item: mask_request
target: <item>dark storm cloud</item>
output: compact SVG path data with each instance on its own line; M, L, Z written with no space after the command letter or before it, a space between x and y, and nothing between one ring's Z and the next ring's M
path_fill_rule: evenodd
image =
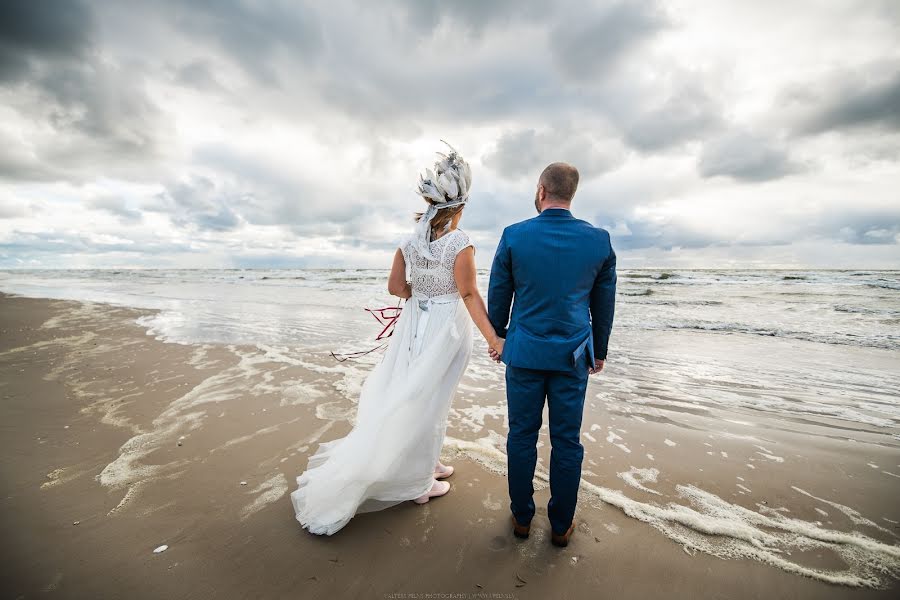
M367 202L369 196L378 197L377 188L367 181L360 182L360 188L367 195L351 202L329 190L320 188L304 180L294 172L276 168L265 160L218 146L198 148L192 159L199 171L178 180L166 183L164 191L142 205L142 210L164 214L178 227L208 231L228 231L240 228L244 224L286 227L298 235L334 237L364 235L373 215L385 210L375 202Z
M212 65L207 61L199 59L176 68L173 71L172 76L175 82L180 85L194 88L200 90L223 90L223 87L216 77Z
M95 19L88 7L81 2L68 2L14 0L2 3L0 18L0 91L5 91L10 99L7 106L25 120L49 127L50 132L21 139L5 139L0 154L0 177L15 180L79 180L96 176L97 165L102 164L106 175L111 175L140 161L143 170L148 160L156 158L162 153L162 137L169 131L164 116L144 92L142 76L133 65L122 65L98 52L94 45Z
M17 81L29 76L31 60L46 58L67 59L85 54L89 45L89 36L93 23L89 9L81 2L74 0L60 2L53 0L4 0L0 5L0 82Z
M450 22L455 26L462 26L472 33L480 34L487 28L525 19L530 20L539 18L548 20L553 17L554 9L541 0L495 0L488 2L481 0L457 0L453 2L442 0L390 0L382 5L397 7L408 19L412 27L412 33L430 33L443 23Z
M232 206L241 200L206 177L195 175L187 179L168 184L165 191L156 195L153 199L142 206L145 211L165 213L176 226L187 228L195 228L202 231L215 231L222 232L235 229L240 226L241 220Z
M605 75L611 66L637 46L668 25L669 20L655 2L630 2L618 1L587 7L580 4L578 13L563 19L558 19L549 36L551 49L561 70L576 79L587 79Z
M624 162L625 154L623 147L610 140L596 139L589 132L576 130L566 127L559 127L547 130L524 129L506 133L499 138L494 149L483 160L484 164L505 177L512 178L526 177L536 180L541 171L550 163L558 161L569 162L578 168L583 179L596 176L615 168Z
M143 217L140 211L129 206L123 199L112 196L99 196L92 199L87 203L88 207L111 214L119 218L122 222L131 223L141 221Z
M280 75L273 67L273 58L280 53L296 61L301 62L320 51L323 41L319 22L313 9L301 3L284 2L276 0L263 0L256 2L248 2L241 0L192 0L188 2L170 0L165 3L172 16L171 24L190 37L200 37L211 41L244 69L247 75L261 84L276 86L281 84Z
M879 76L873 80L870 76L864 79L855 76L848 82L826 94L812 114L801 127L801 133L817 133L848 128L879 127L900 131L900 62L891 67L892 71Z
M722 126L721 109L713 99L702 89L691 81L691 77L687 75L683 78L684 83L673 93L656 105L651 104L645 109L622 115L623 128L625 140L633 147L644 152L652 152L665 149L683 142L695 140L710 134ZM648 90L648 96L652 98L658 97L663 90L656 91Z
M747 182L760 182L779 178L798 171L800 167L791 160L787 152L777 144L746 132L737 131L729 133L716 139L711 140L705 144L698 160L698 171L702 177L724 176Z
M831 71L817 80L795 84L782 91L777 99L778 113L788 129L798 136L812 135L833 131L844 132L857 131L887 131L900 132L900 61L882 60L859 66L854 69L839 69Z

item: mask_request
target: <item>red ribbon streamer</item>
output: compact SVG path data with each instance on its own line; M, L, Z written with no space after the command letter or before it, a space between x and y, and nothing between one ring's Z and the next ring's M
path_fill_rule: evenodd
M383 328L374 340L379 341L393 336L395 324L403 310L398 301L398 306L373 309L365 308L364 310L370 313ZM380 345L365 351L360 351L339 355L332 351L331 354L334 359L342 363L347 360L361 357L386 347L388 343L385 342Z

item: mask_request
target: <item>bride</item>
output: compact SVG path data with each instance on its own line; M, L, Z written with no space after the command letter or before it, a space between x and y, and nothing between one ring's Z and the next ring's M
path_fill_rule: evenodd
M497 335L489 320L483 299L477 289L474 248L467 234L457 228L470 194L471 168L452 147L419 180L417 192L428 204L426 212L418 214L414 234L396 251L387 287L391 294L407 299L381 362L373 369L361 389L355 426L346 437L320 444L316 453L309 458L307 470L297 478L298 488L290 495L297 519L310 533L331 535L343 528L356 513L379 510L409 500L422 504L449 491L451 485L444 480L454 469L439 462L450 404L471 356L473 340L472 324L473 320L491 348L501 354L504 340Z

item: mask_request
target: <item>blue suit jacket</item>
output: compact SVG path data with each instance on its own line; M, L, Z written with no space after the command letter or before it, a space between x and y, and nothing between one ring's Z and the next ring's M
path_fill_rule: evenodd
M566 371L594 364L595 359L605 359L614 316L616 277L616 257L607 231L575 217L566 209L549 208L533 218L509 226L503 231L492 266L488 295L488 310L491 323L499 335L506 338L502 359L507 365L532 369Z

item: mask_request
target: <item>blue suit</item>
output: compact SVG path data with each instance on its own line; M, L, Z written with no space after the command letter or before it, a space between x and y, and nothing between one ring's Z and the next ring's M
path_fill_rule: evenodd
M554 533L565 534L573 520L584 452L579 438L589 370L595 359L605 359L614 316L616 276L616 257L607 231L573 217L567 209L549 208L533 218L507 227L501 237L491 269L488 297L489 318L497 333L506 340L501 359L505 363L509 420L507 446L509 491L512 511L518 523L528 525L535 514L532 483L537 456L536 444L545 400L548 404L551 445L550 477L551 495L547 513Z

